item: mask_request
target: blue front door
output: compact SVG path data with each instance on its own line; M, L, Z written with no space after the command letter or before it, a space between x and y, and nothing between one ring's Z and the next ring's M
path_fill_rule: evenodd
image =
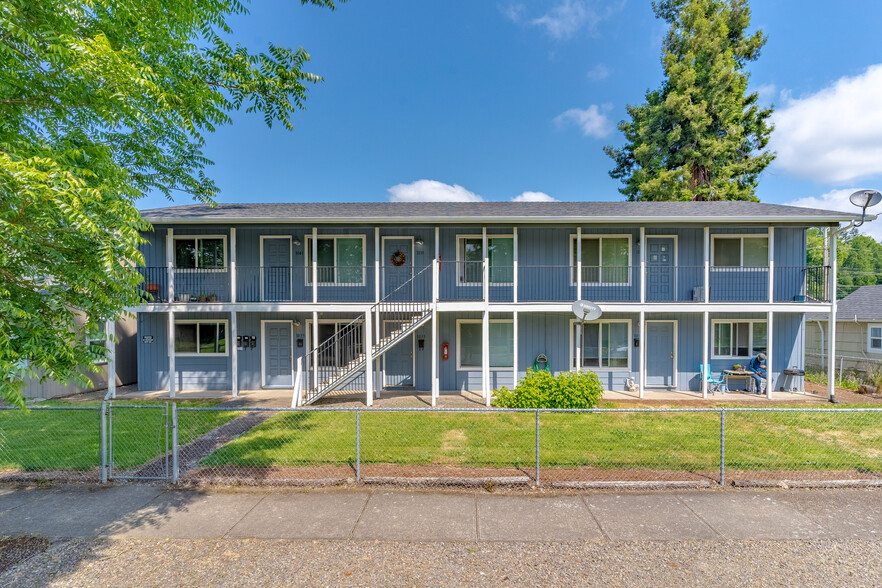
M291 301L291 241L287 238L264 238L263 243L263 266L262 270L263 290L263 301Z
M412 240L408 238L386 238L383 242L384 255L383 268L383 296L392 300L407 301L413 300L412 284L406 285L413 275L413 253Z
M671 387L675 386L674 368L675 355L674 342L674 323L670 321L654 321L646 323L646 382L648 386Z
M410 334L384 355L384 385L390 387L413 386L413 334ZM384 321L384 337L401 328L401 323L389 321Z
M676 301L676 275L674 253L674 239L670 237L647 237L646 265L647 269L647 282L646 295L647 301L655 302Z
M290 321L269 321L264 324L264 386L271 387L293 387L292 340L292 325Z

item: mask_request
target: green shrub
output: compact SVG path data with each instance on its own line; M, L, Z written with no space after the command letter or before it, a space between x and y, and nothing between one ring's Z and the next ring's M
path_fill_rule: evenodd
M495 406L509 408L592 408L597 406L603 393L603 386L594 372L566 372L554 377L549 371L535 371L528 369L526 377L522 379L514 390L503 387L495 391Z

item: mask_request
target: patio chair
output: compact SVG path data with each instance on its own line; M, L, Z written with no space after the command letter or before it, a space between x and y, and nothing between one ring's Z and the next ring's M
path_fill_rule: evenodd
M701 365L701 363L699 369L701 378L704 379L706 373L707 375L708 392L713 393L719 392L724 393L727 391L726 386L726 382L723 374L722 373L716 378L713 376L710 370L709 364Z

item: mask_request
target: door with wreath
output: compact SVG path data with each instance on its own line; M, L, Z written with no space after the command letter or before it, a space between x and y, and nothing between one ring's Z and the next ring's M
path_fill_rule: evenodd
M384 298L388 296L390 300L407 301L412 300L412 288L403 286L413 277L413 238L405 238L385 237L383 241L383 262L382 289Z

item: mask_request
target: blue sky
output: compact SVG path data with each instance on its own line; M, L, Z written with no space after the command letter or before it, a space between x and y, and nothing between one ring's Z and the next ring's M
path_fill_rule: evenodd
M612 163L601 147L623 141L614 125L625 116L625 105L642 102L645 91L661 83L660 46L666 26L654 18L649 0L418 1L390 0L353 0L333 12L288 0L251 3L250 14L233 19L235 39L255 51L270 43L307 48L313 59L308 69L326 80L310 89L307 110L295 115L295 132L265 126L261 116L235 113L234 124L209 136L205 152L216 164L208 171L221 186L220 202L322 201L384 201L390 199L460 199L509 200L519 197L565 200L619 200L618 183L607 176ZM780 157L762 176L758 195L762 201L843 208L847 194L857 187L882 188L882 45L878 41L878 23L882 21L882 3L866 1L753 0L753 27L762 29L770 38L759 60L750 65L752 87L777 108L773 145ZM168 205L160 195L141 200L141 208Z

